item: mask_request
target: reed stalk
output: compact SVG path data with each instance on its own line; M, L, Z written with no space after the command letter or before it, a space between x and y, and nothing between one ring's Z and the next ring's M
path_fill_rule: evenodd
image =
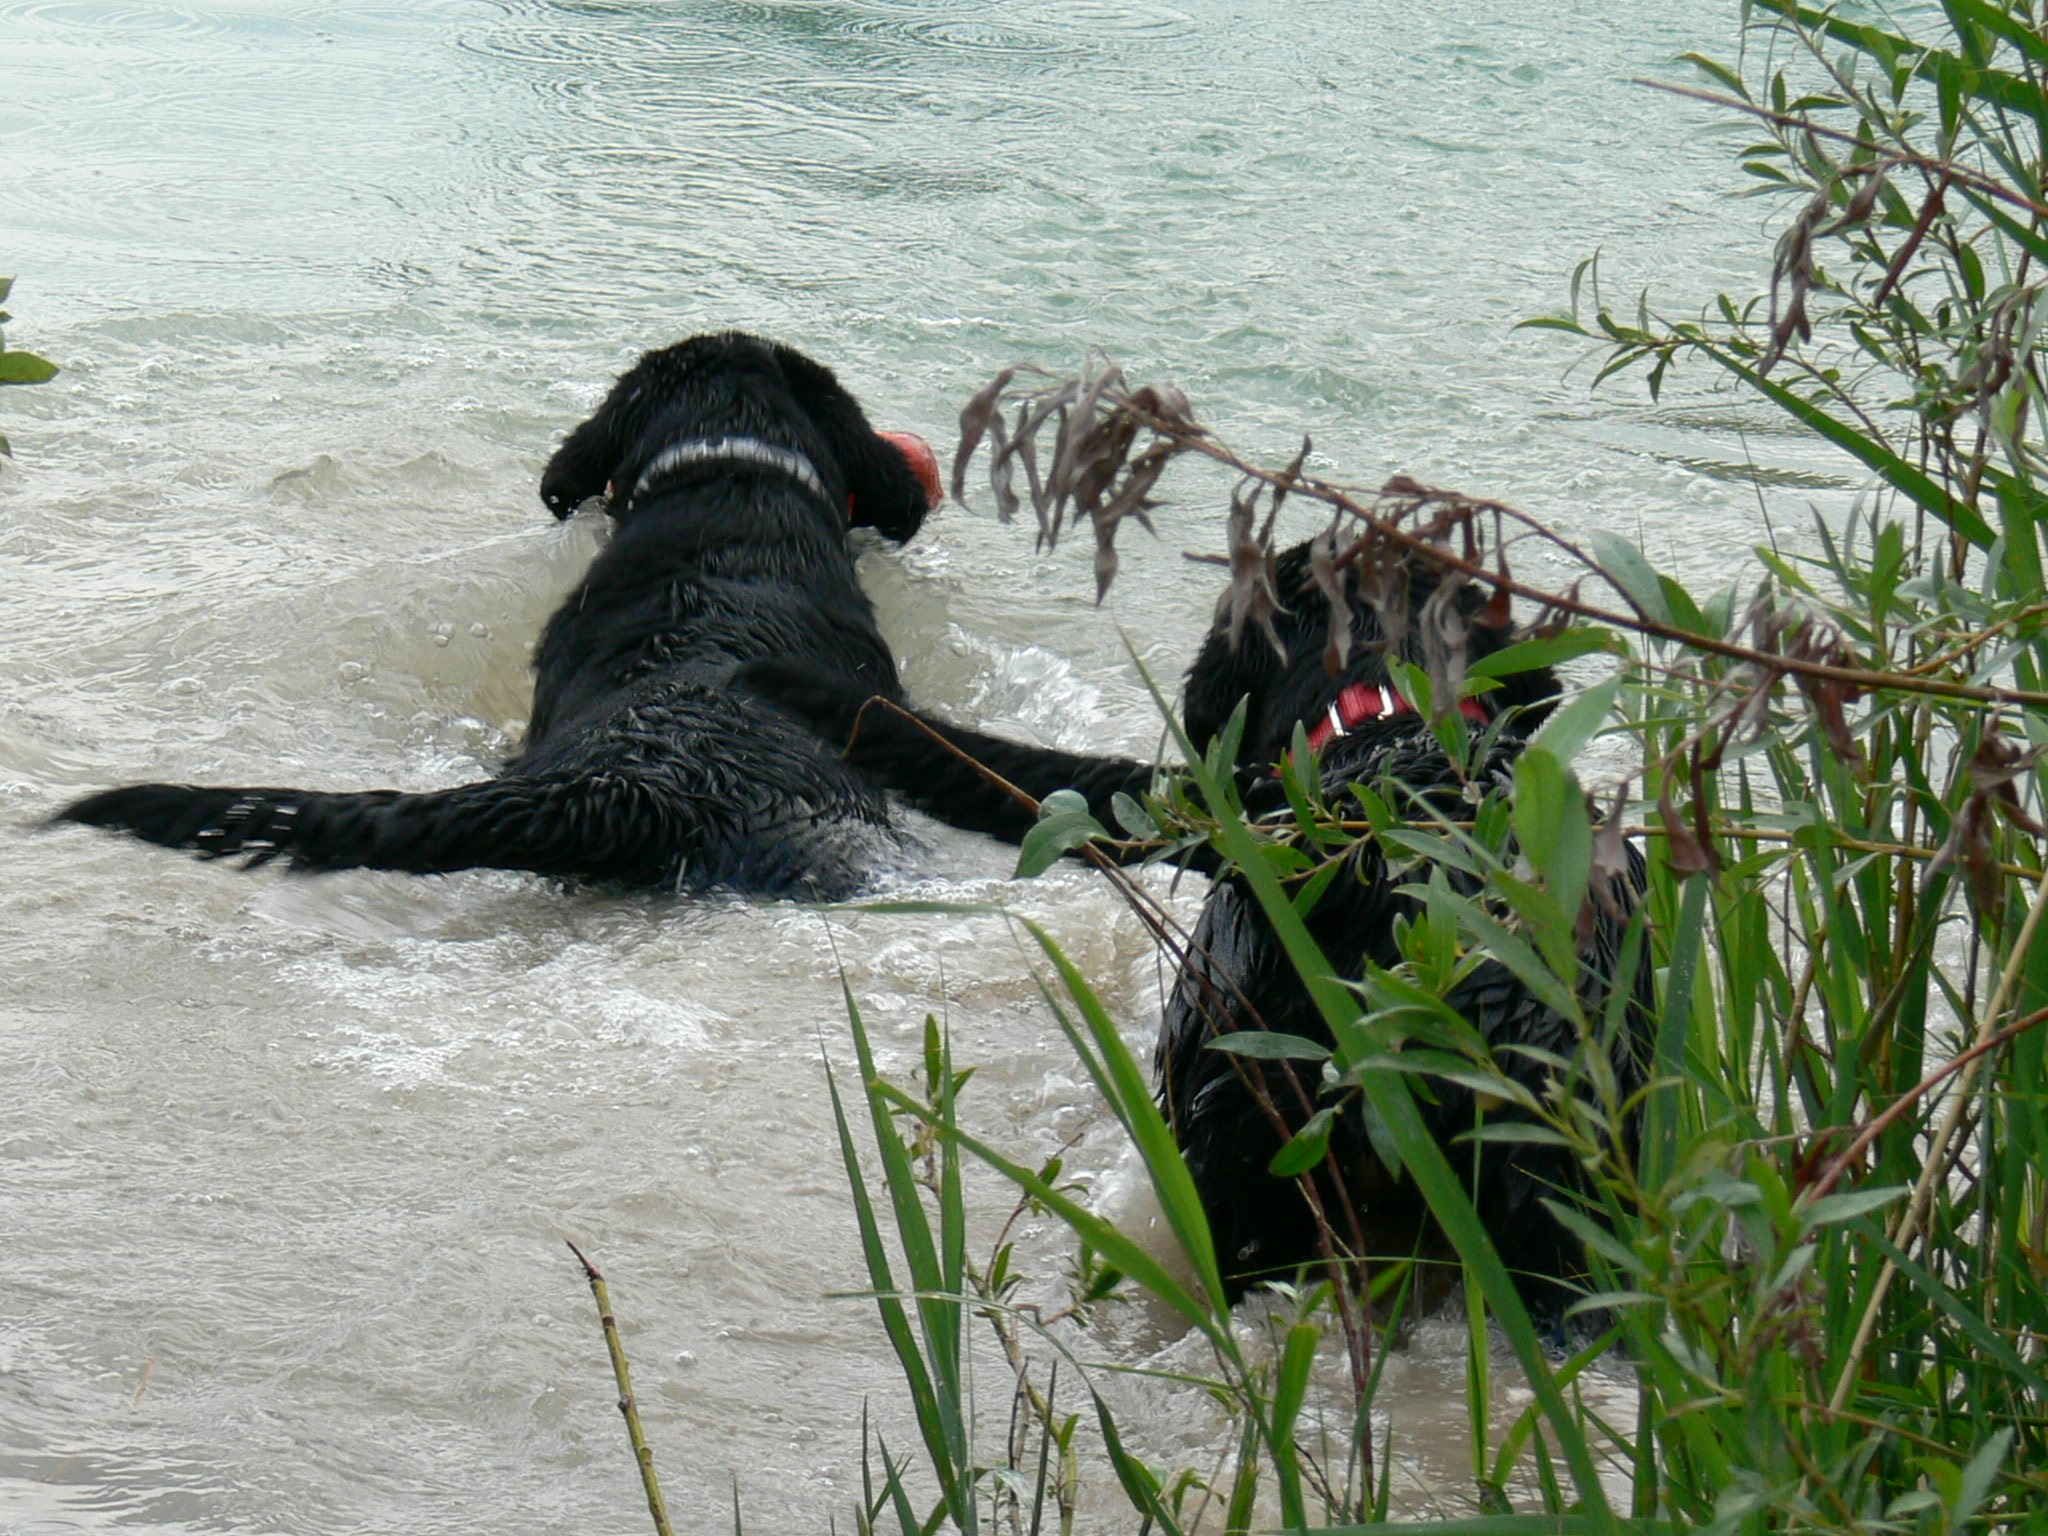
M628 1429L629 1440L657 1536L674 1536L665 1508L654 1461L654 1455L643 1428L631 1382L627 1357L614 1315L605 1278L573 1240L564 1240L582 1267L595 1300L618 1391L618 1405ZM735 1527L738 1522L738 1491L735 1486Z

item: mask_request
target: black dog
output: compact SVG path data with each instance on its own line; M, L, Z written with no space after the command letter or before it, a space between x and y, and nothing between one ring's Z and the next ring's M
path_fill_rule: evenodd
M164 846L318 871L362 867L432 873L488 866L643 888L722 888L833 899L857 890L890 822L884 795L797 722L732 682L738 665L768 655L794 659L823 679L892 699L901 693L894 662L856 578L846 530L866 525L899 542L912 536L939 495L936 464L922 440L879 436L831 372L793 350L738 333L700 336L642 357L549 461L540 496L559 519L603 493L615 528L610 542L544 630L535 656L536 684L525 748L495 779L428 794L138 785L100 793L66 808L56 819L119 829Z
M1234 1297L1259 1279L1284 1278L1323 1253L1317 1220L1299 1184L1267 1171L1282 1142L1309 1118L1322 1096L1313 1075L1204 1048L1212 1038L1262 1028L1330 1043L1330 1034L1247 885L1231 876L1213 885L1167 1005L1156 1054L1159 1099L1197 1184ZM1303 724L1326 792L1390 777L1459 813L1462 787L1433 732L1392 689L1381 628L1366 602L1354 601L1350 665L1335 678L1324 667L1330 605L1312 578L1305 544L1278 558L1277 648L1256 634L1235 645L1219 618L1185 680L1184 723L1193 745L1205 752L1243 700L1247 711L1235 767L1249 812L1284 811L1287 801L1274 771ZM1018 841L1035 815L933 734L1037 800L1062 787L1079 790L1103 825L1112 825L1112 796L1144 794L1159 771L1155 764L1030 748L923 718L921 725L798 670L767 662L749 670L754 683L847 744L849 759L943 821ZM1582 1244L1541 1203L1546 1195L1569 1204L1585 1182L1573 1159L1554 1145L1478 1143L1472 1190L1481 1216L1533 1313L1556 1324L1585 1268ZM1342 1252L1371 1257L1447 1256L1421 1194L1374 1153L1357 1100L1334 1124L1329 1155L1313 1182ZM1325 955L1347 978L1398 960L1393 923L1413 910L1374 842L1362 840L1307 921ZM1582 1049L1576 1026L1535 999L1502 965L1486 961L1459 987L1450 1002L1498 1052L1498 1064L1540 1097L1553 1073L1515 1048L1529 1046L1568 1060ZM1473 774L1482 781L1509 773L1526 729L1552 708L1559 686L1547 668L1507 675L1500 687L1463 704L1474 737L1502 719ZM1583 993L1588 1017L1600 1019L1636 889L1619 879L1595 927ZM1424 1094L1423 1117L1460 1172L1474 1168L1475 1145L1455 1141L1476 1124L1472 1093L1440 1079ZM1643 965L1610 1058L1623 1097L1642 1085L1653 1004ZM1502 648L1509 635L1478 621L1476 597L1461 606L1468 662ZM1425 577L1413 584L1411 611L1419 610L1435 584ZM1419 660L1413 629L1402 650Z

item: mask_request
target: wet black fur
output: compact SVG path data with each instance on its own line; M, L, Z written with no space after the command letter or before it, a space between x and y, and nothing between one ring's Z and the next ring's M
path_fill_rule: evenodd
M488 866L641 888L717 887L833 898L857 889L890 821L886 800L861 774L771 703L734 685L735 668L763 655L788 658L831 684L891 698L901 694L895 666L856 578L846 534L849 520L901 541L916 532L928 508L921 484L898 449L878 437L832 373L793 350L736 332L694 338L644 355L552 456L541 481L541 498L559 519L614 485L612 538L541 635L530 724L523 750L495 779L431 793L134 785L79 800L55 819L118 829L157 844L259 863L282 857L298 870L373 868L432 873ZM727 459L666 473L637 498L628 494L655 455L680 440L746 435L804 454L824 481L825 499L777 468Z
M1330 1035L1246 884L1228 877L1213 884L1166 1007L1155 1058L1159 1098L1198 1185L1234 1295L1262 1278L1286 1277L1321 1254L1315 1221L1299 1186L1265 1171L1283 1139L1252 1085L1255 1073L1292 1134L1317 1105L1318 1076L1204 1049L1212 1037L1261 1027L1329 1043ZM1285 813L1285 799L1271 771L1289 748L1296 723L1313 724L1348 683L1388 681L1379 625L1358 602L1350 666L1334 679L1323 668L1329 607L1310 577L1305 545L1279 558L1281 654L1254 632L1234 647L1219 620L1186 677L1183 718L1192 743L1205 751L1243 698L1248 710L1236 766L1249 811ZM839 740L851 736L849 758L943 821L1017 841L1036 818L914 724L797 671L770 662L752 670L757 683ZM1584 1267L1583 1247L1540 1203L1546 1194L1568 1202L1583 1183L1574 1163L1550 1146L1484 1144L1471 1186L1482 1218L1535 1314L1558 1320ZM1319 1193L1349 1251L1375 1257L1449 1254L1412 1182L1394 1177L1372 1151L1356 1102L1337 1122ZM1326 955L1349 978L1398 959L1392 924L1413 905L1396 893L1376 845L1366 840L1314 909L1308 925ZM1153 763L1032 748L927 719L925 724L1037 800L1062 787L1080 790L1103 825L1114 826L1111 796L1144 794L1159 770ZM1460 803L1450 763L1422 720L1409 713L1366 724L1327 745L1318 763L1325 790L1390 776L1415 789L1441 791L1452 814ZM1461 987L1451 1001L1495 1047L1533 1045L1569 1058L1580 1049L1573 1025L1534 999L1502 966L1486 962ZM1515 675L1485 699L1506 720L1482 771L1509 774L1526 730L1553 706L1558 682L1546 669ZM1421 1110L1460 1172L1473 1169L1474 1145L1455 1141L1475 1123L1471 1094L1454 1084L1434 1082ZM1625 1093L1641 1082L1653 1004L1643 975L1612 1051ZM1597 1019L1622 938L1622 924L1603 917L1593 938L1587 998ZM1497 1060L1540 1095L1546 1070L1510 1049ZM1471 661L1501 647L1509 636L1473 623L1466 641ZM1359 1226L1334 1213L1356 1209Z

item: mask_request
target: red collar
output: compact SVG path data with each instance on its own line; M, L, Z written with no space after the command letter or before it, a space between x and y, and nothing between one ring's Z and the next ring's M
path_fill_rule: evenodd
M1325 715L1308 730L1307 741L1311 752L1320 753L1331 740L1345 737L1359 724L1388 716L1413 712L1412 705L1390 686L1353 683L1342 690ZM1460 701L1460 710L1467 719L1481 725L1487 724L1490 716L1477 698L1467 697Z

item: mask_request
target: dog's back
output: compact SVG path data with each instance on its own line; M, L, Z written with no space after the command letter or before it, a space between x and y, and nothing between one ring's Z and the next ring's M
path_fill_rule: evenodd
M846 535L849 524L908 538L932 501L932 481L877 433L828 371L789 349L730 332L647 354L554 455L542 480L542 497L559 517L601 494L616 525L613 539L547 626L537 651L535 700L524 750L494 780L426 794L140 785L104 792L67 807L56 819L114 828L169 847L315 870L367 867L427 873L485 866L648 888L713 887L832 898L857 890L890 818L872 784L777 708L734 682L738 666L767 655L889 698L899 693L894 663L857 581Z

